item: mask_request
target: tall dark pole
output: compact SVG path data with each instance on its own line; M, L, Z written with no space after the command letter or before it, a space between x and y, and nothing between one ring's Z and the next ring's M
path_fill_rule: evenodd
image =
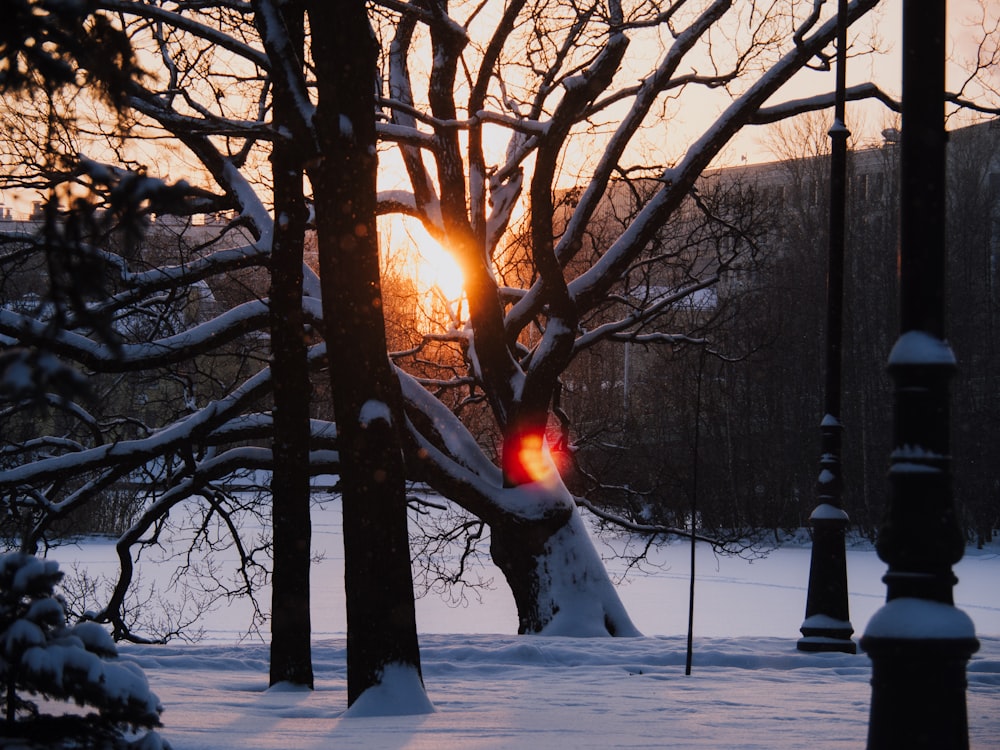
M890 460L888 509L877 543L878 555L888 564L886 604L874 614L860 643L872 660L872 694L868 746L872 750L891 748L947 750L968 748L965 666L979 645L969 616L954 607L952 566L962 558L965 542L957 522L952 495L950 446L949 381L956 369L955 359L945 339L944 311L945 167L944 93L946 0L903 0L903 97L901 158L900 335L890 355L888 368L894 383L894 448Z
M798 650L856 653L849 613L845 545L845 532L849 518L842 508L841 435L841 382L842 326L846 216L847 141L850 134L846 126L846 38L847 0L839 0L834 123L829 132L831 140L829 235L827 291L825 401L821 429L820 472L816 487L817 505L810 518L812 529L812 548L805 618L800 629L803 637L797 643Z
M705 359L705 350L703 347L699 353L698 377L696 393L695 412L695 420L692 453L691 515L689 597L687 641L685 675L690 676L692 671L693 653L693 634L695 603L697 531L699 480L699 467L700 429L702 394Z

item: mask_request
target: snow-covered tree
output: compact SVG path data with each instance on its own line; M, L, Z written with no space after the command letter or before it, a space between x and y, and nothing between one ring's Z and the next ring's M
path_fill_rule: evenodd
M463 352L460 372L450 360L443 378L409 366L415 358L395 357L406 408L407 475L423 480L490 527L491 551L514 592L521 631L634 634L579 515L576 500L547 456L545 431L556 412L560 377L575 356L600 341L641 341L673 303L716 283L725 269L708 262L668 299L647 296L630 308L610 305L638 269L657 264L650 250L660 228L685 200L700 173L795 73L822 57L835 29L824 3L791 15L750 3L722 1L671 5L611 2L584 9L544 0L500 4L380 3L371 6L383 52L377 129L387 163L394 152L404 167L410 189L382 193L378 211L409 213L447 248L465 275L468 314L424 342L448 340ZM73 144L122 168L138 168L148 144L157 143L199 167L184 174L197 188L174 208L179 213L229 209L253 241L225 249L209 243L189 258L140 271L141 258L111 255L120 291L106 306L119 319L149 315L150 304L201 281L213 282L237 266L263 265L292 214L268 210L281 199L263 167L276 145L293 144L307 151L312 193L323 167L312 98L316 86L313 41L299 53L273 2L156 5L108 1L96 5L115 14L134 44L156 52L142 57L147 75L129 89L133 128L114 134L110 150L95 142ZM124 576L104 616L115 620L132 570L130 550L186 497L202 496L206 516L232 520L237 502L218 481L239 467L271 466L273 453L242 442L272 427L268 399L273 373L266 367L224 393L194 394L173 423L147 424L131 435L112 434L96 415L74 413L81 427L68 442L40 434L38 460L19 462L0 477L12 506L42 514L28 536L39 537L50 519L88 502L112 483L152 465L159 467L153 500L120 544ZM176 336L127 342L115 353L72 327L47 338L52 350L94 372L154 371L191 360L265 325L269 307L265 300L251 299ZM612 185L636 174L658 186L609 246L588 246L589 228ZM723 90L729 103L701 134L670 141L675 98ZM506 234L520 205L527 208L527 272L504 278ZM24 341L41 341L43 331L32 317L6 310L0 314L0 332ZM580 195L556 237L554 212L561 176L572 171ZM95 189L129 174L102 167L95 159L66 177ZM302 306L311 327L324 332L317 279L306 270ZM333 431L316 422L313 464L316 471L336 468L320 441ZM255 570L254 543L239 541L245 572ZM852 3L852 21L874 6L874 0ZM667 344L687 337L682 331L656 333ZM357 366L329 352L332 368ZM650 151L650 143L670 144L671 153ZM323 363L321 344L316 344L309 361ZM480 437L495 434L498 450Z
M599 342L666 344L705 340L688 329L660 329L669 309L721 282L732 262L702 263L669 295L629 295L665 259L656 253L658 232L685 204L699 176L745 126L828 104L829 97L775 104L792 77L825 67L835 30L830 2L784 6L735 0L664 3L610 0L583 6L550 0L466 2L383 0L368 7L382 49L376 102L382 166L400 165L402 178L380 192L378 212L410 215L442 243L465 275L466 302L441 329L418 335L417 349L392 353L406 410L402 423L407 477L423 481L490 528L491 552L513 590L522 632L635 634L585 530L578 505L546 450L548 428L560 422L559 379L576 357ZM130 129L82 128L72 150L90 153L91 161L65 175L65 182L96 190L138 172L182 172L191 189L171 209L180 216L229 211L226 239L245 231L243 242L206 241L187 256L145 267L136 253L106 254L119 291L102 306L115 320L158 319L159 306L197 283L215 284L237 269L265 266L282 232L302 231L299 213L286 211L284 179L301 186L297 173L276 178L265 163L294 145L317 223L325 157L314 98L321 85L313 22L289 34L296 4L265 1L172 3L98 0L138 47L146 76L129 87ZM117 622L133 570L131 548L166 531L171 511L190 498L200 498L190 533L204 539L207 521L219 519L241 554L241 577L223 593L251 587L266 540L242 539L236 521L245 508L223 481L237 469L274 467L275 452L247 442L272 435L271 392L275 371L235 369L225 389L193 392L174 415L138 425L77 408L68 427L41 429L12 444L0 482L7 504L28 520L28 539L41 539L48 524L140 470L154 475L148 506L119 543L123 575L103 616ZM90 373L161 372L214 355L251 332L264 331L274 306L251 293L230 308L175 335L126 340L114 353L75 320L54 334L31 316L11 309L0 310L0 334L30 344L44 341L49 350ZM301 300L310 367L360 368L319 339L326 330L319 279L306 267ZM617 236L595 245L593 227L610 196L635 176L652 185ZM337 431L328 421L312 421L309 465L314 472L338 471ZM523 262L511 263L508 231L519 221L526 227ZM26 172L19 158L8 173L25 186L53 171ZM848 7L852 24L877 5L877 0L856 0ZM462 358L435 359L429 354L442 343ZM691 111L714 113L707 121L683 121ZM884 95L872 87L859 87L851 96ZM568 186L576 190L573 202L556 200Z
M822 2L797 15L737 2L659 4L610 2L584 7L525 1L495 7L437 2L391 9L385 31L387 81L385 138L396 142L409 179L408 193L386 195L386 207L410 212L452 253L465 275L469 317L451 335L463 345L469 369L453 386L485 401L500 442L496 463L489 461L453 413L428 399L416 380L403 383L414 427L414 462L433 486L489 524L491 552L515 595L521 631L625 635L635 633L583 529L577 505L546 453L547 430L558 417L559 380L575 357L600 341L674 344L699 337L657 328L672 306L719 282L733 258L700 264L668 297L630 294L648 269L667 262L667 253L656 254L658 233L686 201L699 176L727 144L796 73L823 56L834 27ZM592 243L592 230L602 208L629 178L643 176L655 185L619 233L603 246ZM654 144L671 144L673 119L687 98L722 89L729 97L706 129L650 156ZM523 198L531 272L518 278L500 274L506 248L504 237ZM557 216L558 191L569 171L578 197ZM859 1L850 6L853 21L875 5Z
M153 731L136 736L138 730L160 726L162 708L139 667L130 661L117 661L117 648L105 629L92 621L67 625L64 602L54 589L62 577L56 562L17 552L0 555L0 688L3 692L3 720L0 724L0 743L5 747L46 748L132 748L147 750L170 747ZM72 703L75 708L58 712L59 703Z

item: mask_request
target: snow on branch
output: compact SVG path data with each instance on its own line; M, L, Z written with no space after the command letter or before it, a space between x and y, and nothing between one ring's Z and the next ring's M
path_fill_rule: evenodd
M588 309L602 299L627 266L642 250L674 210L680 205L702 173L736 133L748 122L767 100L792 78L815 53L829 43L836 33L837 22L834 17L826 22L800 45L786 53L740 96L736 98L691 146L677 165L663 172L659 179L661 186L621 235L597 262L572 282L570 291L582 309ZM848 7L848 22L853 22L877 5L878 0L854 0ZM529 296L516 307L528 305Z
M700 291L710 288L716 284L720 278L716 273L708 278L661 296L652 304L636 310L631 314L618 320L607 322L578 336L575 345L575 350L579 352L592 346L602 340L611 339L650 343L678 343L682 341L689 343L705 343L700 339L694 339L685 335L675 335L658 333L640 335L630 331L651 321L678 303L694 296Z
M378 192L378 206L377 211L379 215L400 214L419 219L432 236L443 238L444 232L444 226L438 199L429 195L422 201L418 201L417 197L413 192L402 190L387 190Z
M260 120L240 120L225 118L211 112L188 95L184 95L188 105L197 115L186 115L165 108L147 98L136 96L129 100L130 105L135 109L156 118L160 123L176 132L182 132L193 135L224 136L238 138L253 138L265 140L277 140L281 134Z
M133 0L100 0L94 4L97 8L128 16L153 20L194 35L214 45L227 50L249 61L263 70L268 70L271 65L267 55L256 48L239 40L233 35L220 28L209 26L198 22L188 15L169 11L159 4L149 3L138 3Z
M152 458L174 452L202 440L216 428L235 416L246 404L259 398L270 386L270 370L266 368L250 378L226 397L212 402L204 408L148 437L103 445L79 452L47 458L0 472L0 488L54 481L59 478L87 471L117 466L138 467Z
M415 146L430 150L435 147L436 141L433 135L421 132L415 128L403 126L393 123L378 122L376 126L377 134L380 140Z
M396 367L404 398L411 421L419 416L420 432L427 432L427 438L439 448L442 456L455 463L495 486L502 485L502 475L499 468L485 456L478 442L461 421L439 400L431 394L411 375Z
M101 252L103 259L118 266L121 281L128 289L110 298L104 305L117 308L140 295L146 295L160 291L203 281L213 276L224 275L243 268L266 264L270 249L257 244L221 250L174 266L162 266L138 273L129 271L124 259L114 253Z
M537 120L517 117L484 109L479 110L464 119L452 118L448 119L435 117L413 105L400 100L386 97L378 97L377 102L378 106L400 113L406 113L413 120L408 127L415 130L415 123L420 122L438 130L468 130L486 123L500 125L525 134L544 136L549 131L549 125ZM416 129L421 136L428 135ZM396 140L389 137L387 140Z
M254 300L237 306L214 318L175 335L144 343L109 345L96 342L86 336L65 330L53 332L47 322L0 308L0 333L7 335L24 344L42 346L48 351L99 372L124 372L155 368L173 364L212 350L254 330L266 330L270 308L266 300ZM311 297L303 297L303 306L308 318L314 322L321 321L321 301Z
M624 517L601 508L584 498L580 497L574 497L576 504L592 513L595 517L626 530L646 536L677 536L691 538L691 530L656 524L647 524L634 522ZM715 538L695 533L695 540L711 544L714 547L722 547L726 543Z
M771 124L804 113L833 107L835 98L835 92L829 92L821 94L793 100L768 107L762 107L750 118L749 123L754 125ZM860 101L866 99L875 99L883 103L886 107L895 112L901 112L901 103L890 96L874 83L865 83L846 88L847 101Z
M310 144L314 152L318 152L319 148L313 121L315 111L302 70L301 53L293 44L281 12L272 0L251 0L255 10L254 19L260 33L271 68L272 77L277 78L281 85L274 84L287 95L293 103L292 113L283 113L301 147Z
M216 428L205 439L206 444L214 445L239 441L271 438L273 426L273 415L268 412L260 412L237 416ZM335 445L337 437L336 424L325 420L310 419L310 435L313 442L318 445Z
M85 336L65 330L53 332L46 322L7 310L0 310L0 332L13 337L28 345L43 345L47 350L97 371L118 372L169 365L211 350L251 331L266 328L269 311L265 301L251 301L235 307L213 319L176 335L150 342L138 344L122 344L114 347L96 342Z

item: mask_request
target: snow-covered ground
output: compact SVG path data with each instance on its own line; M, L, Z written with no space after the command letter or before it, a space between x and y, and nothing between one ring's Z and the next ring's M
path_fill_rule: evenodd
M325 556L313 571L315 692L267 687L268 645L243 636L248 610L238 603L208 615L205 640L196 644L121 647L124 657L138 661L166 708L161 733L178 750L342 748L472 749L485 748L856 748L864 746L870 701L870 660L863 654L804 654L795 649L804 608L809 559L807 547L782 547L759 561L716 557L706 548L698 554L693 672L684 676L690 548L677 542L656 553L662 567L631 575L619 590L644 638L580 639L515 636L516 619L510 595L500 582L479 601L453 609L434 596L418 601L424 680L437 712L418 716L367 718L346 717L345 634L339 506L332 501L316 512L314 547ZM957 567L956 604L974 620L982 646L968 667L968 706L972 749L998 748L1000 732L1000 545L984 551L971 550ZM858 636L884 598L883 565L869 548L850 548L848 555L851 618ZM90 541L80 546L55 551L65 569L74 559L97 571L115 559L110 543Z

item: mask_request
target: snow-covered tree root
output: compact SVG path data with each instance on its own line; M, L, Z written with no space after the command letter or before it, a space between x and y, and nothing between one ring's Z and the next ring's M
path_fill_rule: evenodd
M434 713L436 710L426 693L419 670L411 664L393 663L383 668L375 685L367 689L353 702L343 716L351 718L411 715Z
M585 637L602 636L637 636L642 635L631 621L595 548L579 511L572 508L565 522L548 535L551 524L522 524L511 532L516 534L516 546L508 553L506 531L493 527L491 550L494 561L504 574L513 592L518 611L520 633L535 633L544 635ZM538 545L532 556L524 555L527 540Z

